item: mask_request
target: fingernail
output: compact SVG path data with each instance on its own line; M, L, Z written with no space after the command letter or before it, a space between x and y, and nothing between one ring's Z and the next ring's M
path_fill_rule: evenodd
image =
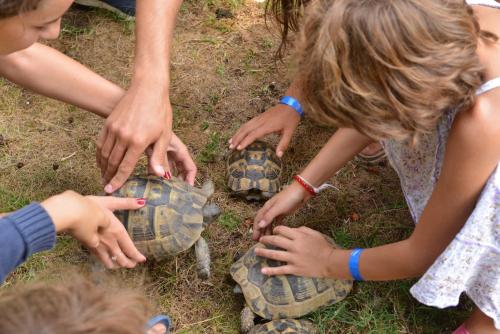
M228 141L229 145L230 144L232 143L232 139L231 137Z
M104 188L104 191L107 193L111 193L113 192L113 188L111 184L107 184Z
M266 226L266 222L263 220L262 220L258 223L259 227L261 227L262 228Z
M234 145L232 144L230 144L229 149L234 149Z
M147 259L146 258L144 255L140 255L142 256L141 260L142 262L146 262Z
M266 268L262 268L261 271L261 273L267 275L267 269Z
M170 180L172 177L171 173L168 171L166 171L164 175L164 178L168 180Z
M281 158L283 155L283 151L278 151L277 154L277 156Z
M146 199L144 198L140 198L136 199L136 200L139 205L145 205L146 201Z
M239 150L243 149L242 148L242 145L240 145L236 148Z

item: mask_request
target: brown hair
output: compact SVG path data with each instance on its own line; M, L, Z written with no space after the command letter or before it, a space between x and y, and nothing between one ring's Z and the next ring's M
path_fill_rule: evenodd
M281 42L276 54L278 58L282 58L288 43L289 31L296 32L299 30L301 16L305 7L311 0L267 0L265 9L266 19L271 16L278 22L281 36Z
M40 1L41 0L0 0L0 19L2 19L17 15L22 12L30 11L35 9Z
M28 284L24 286L11 288L0 296L0 333L6 334L136 334L144 332L149 310L148 305L144 297L137 292L130 290L107 285L96 285L90 281L76 276L61 282Z
M306 15L299 48L301 69L300 73L307 112L322 124L354 128L373 139L391 138L400 139L415 139L434 128L445 110L453 106L469 107L474 103L476 89L482 82L481 67L476 51L479 37L486 42L496 41L496 36L480 30L471 8L462 0L404 0L390 1L368 0L319 0L310 5Z

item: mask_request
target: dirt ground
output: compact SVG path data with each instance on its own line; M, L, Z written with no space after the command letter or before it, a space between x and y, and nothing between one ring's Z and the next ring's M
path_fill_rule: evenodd
M229 197L225 183L225 167L223 157L227 140L241 124L273 105L286 88L292 75L289 62L276 63L273 56L279 42L275 31L265 27L263 4L251 1L245 2L208 0L183 4L178 20L172 57L171 97L174 110L174 130L189 147L199 167L198 184L209 177L217 184L214 200L224 210L222 216L203 233L211 247L213 276L207 282L197 279L194 252L187 252L169 261L149 264L133 270L110 273L131 285L140 284L156 303L158 312L169 314L174 321L174 333L237 333L243 301L232 293L233 284L228 273L235 254L249 248L252 244L249 233L250 221L259 206ZM35 95L0 78L0 202L2 211L14 210L27 203L70 189L86 194L101 192L100 175L95 163L95 139L103 123L99 117L67 105ZM382 166L366 170L350 162L332 181L339 191L328 190L286 221L292 226L305 225L330 235L343 247L368 247L403 239L411 233L413 226L401 193L396 175L388 166ZM448 333L462 322L471 306L466 300L461 307L445 310L437 310L417 303L408 292L413 280L394 282L356 284L351 294L341 303L320 310L307 317L316 323L322 333ZM133 24L119 19L102 11L74 8L64 17L63 30L60 40L48 43L111 80L126 87L132 72L134 43ZM88 257L75 242L66 236L59 236L56 250L37 255L15 272L2 287L8 290L18 284L39 279L56 279L72 268L88 271ZM286 181L304 166L317 152L333 132L304 120L284 158ZM216 8L228 8L235 17L216 19ZM267 140L275 144L278 138L270 136ZM137 172L145 171L139 166Z

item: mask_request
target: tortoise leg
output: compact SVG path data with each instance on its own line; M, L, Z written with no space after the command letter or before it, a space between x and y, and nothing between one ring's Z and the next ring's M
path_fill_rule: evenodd
M241 320L240 318L241 326L241 333L246 334L250 332L251 330L255 325L254 321L255 319L255 315L251 309L247 306L245 306L241 313Z
M198 276L202 279L208 279L210 276L210 253L209 248L207 243L201 236L195 244L195 253L197 260L197 266Z
M274 196L276 194L272 192L263 192L261 193L263 198L266 199L268 199Z

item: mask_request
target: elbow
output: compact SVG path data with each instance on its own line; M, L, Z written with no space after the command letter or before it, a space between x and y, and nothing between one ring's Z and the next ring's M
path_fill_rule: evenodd
M32 57L31 56L31 48L27 48L29 49L22 50L15 53L3 56L0 56L0 75L12 81L16 81L16 79L29 71L30 66Z

